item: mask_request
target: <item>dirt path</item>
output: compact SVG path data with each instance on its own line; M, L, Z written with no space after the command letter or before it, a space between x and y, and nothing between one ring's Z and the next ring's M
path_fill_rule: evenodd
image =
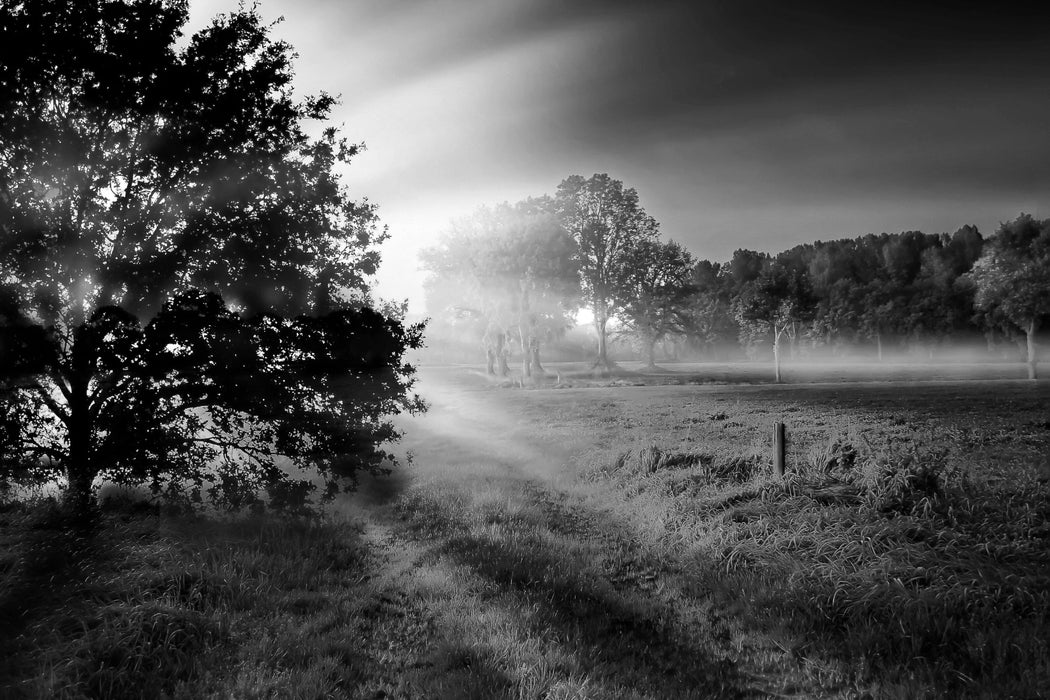
M749 652L730 620L686 574L680 562L655 555L637 530L573 485L571 462L590 446L585 438L568 441L537 431L533 421L522 415L509 415L498 394L481 384L445 383L431 376L423 388L433 407L427 415L406 421L403 449L414 453L414 464L395 480L364 485L352 505L365 519L365 537L374 556L374 575L369 587L374 622L364 632L377 666L368 686L396 696L465 698L522 697L606 698L611 697L769 697L791 689L771 668L745 663Z

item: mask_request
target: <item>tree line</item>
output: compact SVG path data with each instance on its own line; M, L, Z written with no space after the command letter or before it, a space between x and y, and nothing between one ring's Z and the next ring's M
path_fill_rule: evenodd
M637 191L603 173L587 178L576 175L564 179L554 194L478 209L473 215L454 221L436 245L422 253L428 311L441 323L462 328L482 342L489 373L505 375L511 371L506 357L512 348L521 353L523 378L542 371L539 349L573 328L578 310L590 309L597 338L595 368L603 372L614 366L607 351L610 328L639 342L650 367L655 365L657 343L672 339L712 356L716 348L733 347L742 353L772 346L775 379L779 382L781 356L805 349L868 345L880 361L888 343L932 346L960 336L983 336L990 345L999 339L1025 338L1029 377L1036 378L1036 333L1050 314L1050 222L1023 213L986 237L972 224L951 233L930 234L916 231L807 243L776 254L740 249L726 263L697 258L674 240L661 240L658 222L642 208Z

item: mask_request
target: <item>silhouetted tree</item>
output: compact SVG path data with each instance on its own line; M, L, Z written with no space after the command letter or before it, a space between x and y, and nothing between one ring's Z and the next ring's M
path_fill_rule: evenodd
M974 292L972 286L960 281L960 276L970 270L980 254L982 241L979 232L973 227L966 227L952 235L942 234L935 244L925 249L922 254L920 271L912 285L907 323L914 333L922 334L931 342L930 351L932 357L933 343L968 329L974 315Z
M1050 219L1041 221L1022 213L1017 219L1001 224L995 235L985 243L984 251L969 274L976 288L975 304L979 308L999 314L1021 329L1026 336L1028 375L1030 379L1037 379L1037 364L1035 336L1040 326L1050 315Z
M677 243L643 240L630 252L624 287L621 291L623 302L621 314L625 331L641 339L644 345L649 368L655 368L655 344L670 334L684 332L688 302L694 291L689 282L692 263L691 255Z
M607 327L609 320L621 310L626 300L621 291L627 288L626 280L631 273L632 250L643 241L656 239L658 224L640 205L637 192L605 174L596 174L586 179L578 175L569 176L558 186L555 201L560 220L578 244L580 275L584 301L591 308L598 337L598 354L595 367L607 371L611 366L607 351Z
M334 100L325 94L297 101L292 95L291 47L272 38L256 11L244 9L221 17L183 43L179 38L187 17L186 3L161 0L38 1L0 5L0 371L3 477L26 473L66 479L69 501L85 509L97 479L147 485L155 492L199 500L204 487L222 504L254 504L266 488L278 505L302 500L313 486L280 468L286 461L321 472L330 494L360 469L385 470L384 442L398 437L385 415L422 407L409 391L413 369L403 361L404 350L420 344L421 330L369 309L368 279L378 265L376 217L372 205L351 201L335 172L358 151L329 127L308 138L305 122L326 119Z
M686 337L694 345L706 352L711 352L720 345L737 343L739 335L739 328L733 313L733 297L726 266L706 260L701 260L696 262L690 272L689 283L691 294L685 305L685 312L682 317Z

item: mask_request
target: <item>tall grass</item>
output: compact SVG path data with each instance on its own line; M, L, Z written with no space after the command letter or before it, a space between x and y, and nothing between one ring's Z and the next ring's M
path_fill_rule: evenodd
M338 692L346 668L332 662L325 640L302 632L303 614L319 614L330 598L344 595L360 583L365 554L356 543L356 530L344 524L253 517L227 522L118 507L105 512L79 543L63 539L62 526L37 513L15 509L4 513L0 531L15 551L0 579L0 601L6 614L16 613L21 623L11 626L13 634L7 641L8 661L0 675L0 696L37 698L226 697L318 697ZM24 602L12 597L30 585L38 592ZM48 540L53 550L49 564L38 561Z
M945 696L1037 697L1050 687L1050 490L1024 463L990 470L965 459L979 444L989 445L988 433L958 431L935 434L920 428L905 439L868 439L863 432L830 431L828 439L798 446L792 470L780 481L771 476L768 458L722 444L714 453L695 448L687 452L664 450L655 444L605 457L582 474L590 483L610 483L640 519L660 524L652 529L670 557L685 550L698 559L695 575L726 601L740 603L740 619L753 629L782 630L784 641L812 674L827 674L830 661L840 682L866 688L885 697Z

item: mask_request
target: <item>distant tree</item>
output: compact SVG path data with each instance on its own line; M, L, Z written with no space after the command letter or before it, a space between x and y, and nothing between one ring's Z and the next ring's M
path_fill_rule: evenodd
M692 263L691 255L677 243L642 240L630 253L621 295L624 300L621 313L624 324L624 331L639 338L644 344L649 368L655 368L655 344L671 334L683 332L686 327L685 318L688 312L687 305L694 291L689 282Z
M995 235L985 243L984 250L968 275L976 287L975 304L979 309L999 314L1022 330L1026 337L1028 374L1030 379L1037 379L1036 334L1040 326L1050 315L1050 219L1041 221L1022 213L1017 219L1001 224Z
M538 198L511 204L480 208L471 216L454 222L437 245L423 252L421 258L430 275L425 283L429 309L434 312L479 319L488 372L505 376L509 371L506 359L510 341L517 339L521 352L523 378L544 372L539 358L542 343L563 334L572 324L580 297L575 243L557 221L548 198Z
M682 319L686 336L693 345L708 353L713 353L718 346L737 342L739 331L738 325L733 314L733 296L725 266L705 260L699 260L691 269L689 279L690 297L687 301Z
M863 335L861 317L865 309L862 290L867 282L872 278L874 266L859 240L837 240L815 243L806 263L816 305L810 331L814 344L837 345L844 341L854 342Z
M378 265L376 217L372 206L351 200L335 173L357 150L329 127L310 139L304 123L327 118L334 101L326 95L296 101L292 96L291 47L272 38L254 9L223 15L184 42L179 37L187 19L186 3L160 0L39 1L0 4L0 460L0 477L62 478L71 504L87 510L98 479L148 486L153 492L199 500L203 489L228 506L254 503L267 488L278 505L301 499L313 486L281 469L283 457L326 478L328 493L351 480L358 469L381 470L388 461L381 444L398 436L387 415L422 407L409 393L413 371L402 354L421 343L421 330L369 309L368 279Z
M964 227L953 235L943 234L935 244L925 249L922 254L920 270L911 287L906 324L916 334L922 334L931 342L930 353L932 357L934 343L967 330L974 315L974 293L971 285L960 283L960 276L970 271L980 254L982 242L979 232L973 227Z
M950 236L946 234L942 235L943 248L946 261L953 273L957 277L969 272L982 254L985 241L978 228L972 225L964 225Z
M542 344L559 337L575 325L575 316L581 301L578 250L577 244L561 225L555 213L553 201L547 197L525 199L516 205L510 244L505 256L518 263L518 305L517 331L522 354L522 372L525 377L545 374L539 358Z
M886 337L895 333L904 325L903 317L908 301L904 290L887 277L879 275L873 278L864 286L857 288L855 300L859 309L857 316L860 332L867 338L875 341L878 362L883 360Z
M729 262L722 266L721 273L727 280L729 291L732 297L736 298L742 293L745 287L757 279L768 266L770 258L768 254L745 249L737 249Z
M466 328L468 333L476 334L485 354L488 375L507 376L510 371L507 359L510 351L508 334L515 316L513 305L516 294L512 278L507 276L503 270L491 267L486 261L492 257L489 248L498 226L492 209L481 207L473 215L452 221L437 245L423 250L420 255L421 267L429 273L424 282L427 312L454 327Z
M776 383L781 381L781 371L782 339L800 325L811 319L815 308L815 300L808 277L802 268L793 265L788 255L771 260L757 278L746 284L736 302L736 313L741 324L763 333L768 333L772 338L774 358L774 376Z
M882 236L881 250L882 263L887 275L897 287L903 288L912 283L921 270L923 251L935 243L937 237L929 236L920 231L907 231L900 234Z
M558 187L555 199L556 210L563 225L578 245L579 265L584 302L592 311L598 338L598 354L595 367L607 371L611 366L607 351L607 328L609 320L621 310L627 300L620 291L629 288L626 282L632 271L633 251L642 241L655 241L658 231L658 223L641 208L637 192L605 174L596 174L587 179L577 175L566 178Z

